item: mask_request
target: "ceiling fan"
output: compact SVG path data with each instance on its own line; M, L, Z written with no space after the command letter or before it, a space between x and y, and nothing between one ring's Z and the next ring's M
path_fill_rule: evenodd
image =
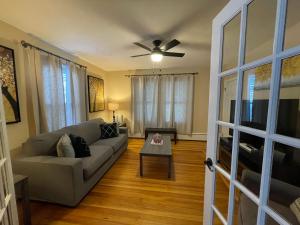
M160 46L162 42L161 40L155 40L152 42L154 46L154 48L152 49L140 43L136 42L134 44L150 52L150 53L138 55L130 56L133 57L138 57L151 55L151 57L152 61L156 62L160 62L162 60L163 56L176 57L182 57L186 54L184 53L170 52L166 52L170 49L180 44L181 43L177 40L175 39L162 46Z

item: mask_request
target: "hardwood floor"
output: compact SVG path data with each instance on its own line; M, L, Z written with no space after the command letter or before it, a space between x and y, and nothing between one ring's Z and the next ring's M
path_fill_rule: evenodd
M206 142L188 141L180 141L175 145L173 144L174 161L173 166L174 172L171 179L167 179L167 172L168 166L167 159L159 158L145 157L144 162L144 178L139 177L139 151L144 142L142 139L130 139L128 149L103 178L90 192L82 201L79 206L75 208L71 208L50 204L36 202L32 202L32 225L120 225L124 224L137 225L198 225L202 224L203 210L204 168L203 163L205 156ZM225 185L219 185L224 188L217 193L217 198L221 201L226 201L226 197L222 195L228 191Z

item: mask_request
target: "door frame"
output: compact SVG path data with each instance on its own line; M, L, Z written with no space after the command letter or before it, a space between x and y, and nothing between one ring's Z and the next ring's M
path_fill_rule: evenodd
M209 110L208 119L208 133L206 157L212 159L214 163L214 173L207 168L205 173L204 212L203 224L211 225L213 220L213 213L215 213L224 224L233 224L234 198L234 193L235 189L239 189L250 199L258 205L257 224L265 224L266 213L280 224L288 224L288 222L268 206L269 187L271 172L271 161L266 159L272 158L272 151L273 142L277 142L298 148L300 148L300 141L299 139L276 134L275 126L277 118L277 112L280 88L281 64L282 60L291 56L300 54L300 45L290 49L283 49L282 45L284 37L287 0L277 0L277 5L274 37L272 54L247 64L244 64L245 43L246 35L245 35L247 19L247 6L254 0L231 0L213 20L212 33L211 65L210 78ZM244 71L268 63L272 63L272 72L270 86L267 128L263 131L239 125L241 108L242 89L243 75ZM237 170L238 140L240 131L261 137L265 139L260 191L260 198L254 194L239 182L235 179ZM221 70L222 61L223 29L226 24L240 12L241 12L239 53L238 64L236 68L223 72ZM237 81L235 119L234 123L223 122L218 120L219 112L220 82L222 77L230 75L236 73L237 75ZM231 166L232 165L230 174L216 164L216 157L218 134L218 127L220 126L233 129L233 140ZM230 181L228 211L228 218L224 218L214 205L215 179L215 171L219 172L223 175Z

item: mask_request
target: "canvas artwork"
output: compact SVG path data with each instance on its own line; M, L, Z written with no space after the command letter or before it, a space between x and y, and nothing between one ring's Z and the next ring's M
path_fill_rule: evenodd
M19 104L17 88L17 86L15 64L14 50L3 46L0 46L0 79L4 106L6 122L9 124L10 123L16 123L21 121L20 118Z
M88 87L89 105L89 112L95 112L105 110L104 93L104 83L103 79L91 76L88 76Z
M283 60L282 59L281 74L281 88L294 87L298 87L299 89L300 81L300 55L295 55L297 56L290 57ZM265 64L256 68L255 71L256 77L255 86L255 90L265 90L270 89L270 80L272 72L272 65L270 62L269 64Z

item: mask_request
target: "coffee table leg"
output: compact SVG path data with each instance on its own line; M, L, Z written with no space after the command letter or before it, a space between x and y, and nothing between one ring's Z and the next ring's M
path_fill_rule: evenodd
M172 156L167 157L169 158L168 162L169 161L168 163L169 165L168 172L168 178L171 178L172 162Z
M140 176L143 176L143 159L141 153L140 156Z

